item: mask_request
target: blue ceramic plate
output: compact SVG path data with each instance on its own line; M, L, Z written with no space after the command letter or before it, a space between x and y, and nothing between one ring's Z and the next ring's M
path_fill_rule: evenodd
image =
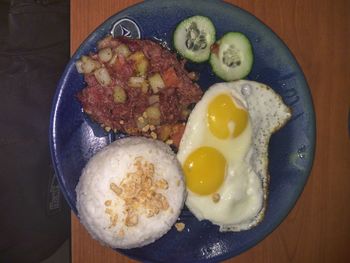
M148 1L131 7L111 17L94 31L81 45L67 66L59 83L52 110L50 132L50 142L52 157L61 188L72 210L76 213L76 198L75 189L82 169L86 163L95 153L119 137L105 132L85 116L75 96L84 86L83 76L76 71L75 63L80 56L95 50L97 41L110 32L144 38L154 38L165 42L172 48L172 34L177 24L182 20L193 15L204 15L211 18L217 30L217 40L227 31L242 31L252 42L255 58L253 69L247 78L270 85L280 94L293 111L293 116L286 126L272 136L270 144L269 154L271 179L267 213L263 222L251 230L237 233L219 233L218 227L205 220L200 222L185 208L180 217L187 227L180 233L173 229L155 243L141 248L121 251L126 255L143 261L162 262L206 262L223 260L234 256L246 250L259 242L278 226L292 208L301 193L309 174L314 156L315 138L315 120L311 96L303 74L294 57L284 43L265 25L252 15L232 5L217 1L158 1ZM221 80L213 75L207 62L200 64L188 64L188 68L201 73L199 84L204 89Z

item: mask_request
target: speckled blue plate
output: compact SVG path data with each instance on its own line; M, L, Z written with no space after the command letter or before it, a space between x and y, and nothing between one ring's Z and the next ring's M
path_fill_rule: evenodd
M119 136L106 133L83 114L81 107L75 96L85 85L83 78L75 69L75 62L82 55L95 50L97 41L110 32L136 37L157 39L165 42L172 48L172 33L179 22L192 15L204 15L211 18L217 29L217 40L227 31L242 31L252 42L255 58L254 66L247 79L266 83L275 89L293 110L293 116L286 126L272 136L269 151L271 181L267 212L264 221L252 230L235 233L220 233L217 227L206 221L199 222L188 210L184 209L180 218L186 225L185 230L180 233L173 229L155 243L141 248L121 251L123 253L138 260L157 262L207 262L223 260L234 256L257 244L279 225L294 205L301 193L310 172L314 156L315 140L315 121L312 101L308 87L302 72L295 59L284 43L265 25L252 15L232 5L217 1L162 1L148 1L131 7L111 17L94 31L81 45L67 66L59 83L52 110L50 132L50 142L52 157L61 188L72 210L76 213L76 196L75 189L82 169L86 163L95 153ZM201 73L199 83L204 90L214 83L221 81L213 75L207 62L200 64L188 64L188 68Z

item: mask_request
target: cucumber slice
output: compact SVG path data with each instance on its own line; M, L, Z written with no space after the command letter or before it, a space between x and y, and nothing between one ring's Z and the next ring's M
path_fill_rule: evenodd
M249 74L252 68L254 58L253 57L252 45L247 37L243 34L239 32L228 32L219 40L212 46L210 58L210 62L213 72L219 77L226 81L231 81L243 78Z
M212 22L208 17L200 16L193 16L186 19L179 23L175 30L173 37L174 46L179 53L188 60L199 63L208 60L210 55L210 49L211 45L215 42L215 28Z

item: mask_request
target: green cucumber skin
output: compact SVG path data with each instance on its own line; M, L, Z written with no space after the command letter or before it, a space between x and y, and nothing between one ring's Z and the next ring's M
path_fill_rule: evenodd
M216 39L216 29L213 23L209 17L200 15L196 15L187 18L178 23L173 33L173 39L172 43L174 48L177 52L179 54L187 60L194 63L201 63L209 60L210 56L210 49L211 45L215 43ZM180 27L184 26L190 20L195 19L202 19L207 22L208 22L209 27L210 25L212 31L212 35L210 43L208 43L208 47L206 48L206 52L207 54L200 57L196 57L196 54L190 54L183 52L177 43L175 35L178 30L180 30Z
M246 35L240 32L228 32L223 35L216 43L220 46L222 40L228 37L230 37L230 35L234 34L234 37L241 37L248 45L247 44L248 49L245 55L245 58L250 60L249 61L248 65L246 65L246 70L243 69L242 72L236 72L234 73L226 71L221 67L221 61L219 61L219 59L217 55L211 52L209 60L211 67L212 71L220 78L226 81L231 81L245 78L251 72L254 62L254 55L253 48L251 42Z

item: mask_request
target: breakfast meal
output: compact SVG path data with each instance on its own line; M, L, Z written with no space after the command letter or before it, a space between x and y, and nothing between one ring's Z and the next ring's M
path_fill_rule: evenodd
M84 112L108 131L121 132L131 135L140 135L159 139L170 144L178 145L184 128L184 124L190 112L192 105L200 99L202 92L198 85L194 82L196 74L187 72L184 68L184 61L179 61L174 54L154 41L134 39L123 37L114 38L107 36L98 43L98 53L92 53L88 56L82 56L76 63L78 72L83 73L87 86L77 95L82 105Z
M104 244L114 248L132 248L146 245L153 242L168 232L176 221L184 204L185 194L185 189L181 167L175 155L167 144L159 141L142 137L130 137L115 141L93 156L89 161L83 171L76 189L77 195L77 207L80 220L92 236Z
M276 92L265 84L242 79L251 71L254 61L252 47L248 37L239 32L227 32L217 41L215 26L208 17L194 16L181 21L175 29L173 37L174 48L184 59L179 61L178 56L154 41L108 36L97 43L97 52L81 57L76 63L77 72L84 74L86 86L76 95L84 112L107 131L120 132L130 136L113 142L92 157L83 170L76 189L78 216L91 235L102 243L113 248L134 248L152 243L174 227L180 235L187 227L184 222L177 222L184 203L198 220L208 220L219 227L220 232L249 230L263 220L266 209L270 176L268 169L268 146L271 135L283 126L291 118L291 111ZM195 63L209 63L214 74L227 82L213 84L204 94L196 82L198 75L185 69L186 59ZM169 145L177 146L177 156L171 149Z
M283 102L280 96L266 85L251 81L241 80L233 82L215 84L207 90L202 98L196 105L189 118L182 138L177 156L183 167L188 194L186 205L199 220L206 219L219 226L221 231L237 231L246 230L258 224L263 218L267 200L269 176L268 171L268 145L271 134L283 126L291 116L290 110Z

